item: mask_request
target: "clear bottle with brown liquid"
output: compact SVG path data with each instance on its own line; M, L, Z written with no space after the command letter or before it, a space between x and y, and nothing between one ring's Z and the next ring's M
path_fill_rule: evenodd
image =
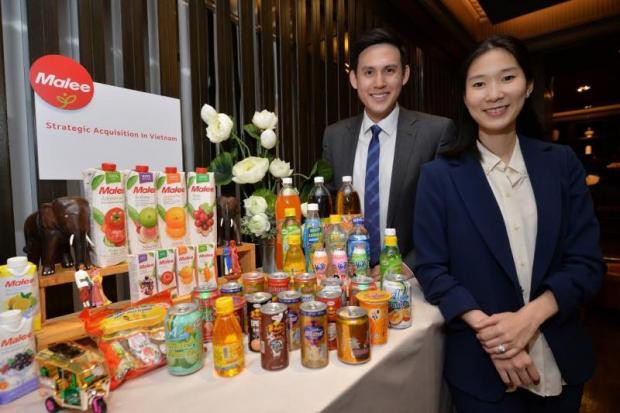
M352 185L352 176L343 176L342 181L342 185L337 193L336 204L336 214L343 215L355 215L361 213L361 209L359 195Z

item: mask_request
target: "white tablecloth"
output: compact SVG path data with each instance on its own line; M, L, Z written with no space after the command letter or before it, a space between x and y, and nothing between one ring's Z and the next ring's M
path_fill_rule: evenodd
M223 412L227 413L246 412L292 412L296 413L307 412L441 412L447 410L446 393L442 386L443 336L441 330L443 320L438 310L425 301L417 285L413 294L413 327L403 330L389 330L388 344L373 347L371 361L363 365L353 366L340 363L335 351L330 352L330 363L326 368L316 370L302 367L298 350L291 354L289 368L276 372L264 371L260 365L260 355L246 350L246 368L240 375L230 378L218 378L213 371L212 350L208 349L205 367L197 373L182 377L170 376L165 367L126 383L112 393L108 401L108 412L171 412L178 413L201 412ZM45 412L45 407L37 391L0 409L4 413Z

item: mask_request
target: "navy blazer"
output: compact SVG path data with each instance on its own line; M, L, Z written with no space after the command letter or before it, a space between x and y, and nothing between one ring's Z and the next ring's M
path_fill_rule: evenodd
M466 310L479 309L488 314L519 310L524 304L509 243L502 216L479 160L471 153L456 159L439 158L423 166L418 186L414 225L414 240L417 253L415 273L429 302L438 306L446 321L446 347L444 374L452 385L483 400L495 401L502 397L505 388L488 355L483 349L474 332L460 317ZM595 362L592 347L580 321L580 305L598 290L605 268L599 246L599 228L585 179L585 171L570 147L519 137L520 146L536 200L538 223L530 299L534 299L547 290L552 290L560 311L541 326L564 379L569 384L583 383L592 376Z

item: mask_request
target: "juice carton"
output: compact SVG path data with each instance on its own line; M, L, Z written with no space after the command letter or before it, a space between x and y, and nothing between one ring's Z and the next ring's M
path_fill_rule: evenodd
M177 278L175 268L175 249L161 249L157 250L155 263L156 265L156 283L158 292L162 292L166 290L170 290L172 298L177 296Z
M195 248L192 246L184 246L176 247L176 262L178 285L178 295L182 296L190 294L197 285L195 259Z
M187 210L189 214L189 231L191 244L196 245L210 243L217 244L217 214L215 184L215 178L213 173L208 173L206 168L196 168L196 172L188 172L187 177Z
M83 171L83 182L85 194L90 204L91 218L91 229L90 234L94 244L91 254L92 261L96 266L103 267L117 264L126 261L128 253L126 231L125 194L122 176L121 172L117 171L115 164L103 163L101 169L88 169Z
M128 260L129 273L130 295L131 301L134 302L154 295L157 291L156 284L156 257L157 251L153 252L145 252L147 253L129 255Z
M38 294L38 278L36 265L28 262L26 257L21 256L17 257L9 258L6 265L0 266L0 312L17 309L22 311L25 317L31 318L34 330L40 330L41 326L40 304Z
M166 167L164 172L159 172L157 175L156 187L157 193L159 223L160 241L162 248L174 248L178 246L187 244L189 239L188 235L187 226L188 217L186 211L187 195L184 174L183 172L177 172L176 167Z
M217 287L217 278L216 255L216 243L210 244L200 244L196 246L196 264L198 279L198 283L206 283L210 286Z
M129 252L132 254L138 254L159 249L158 217L157 210L157 196L155 186L155 173L148 170L148 166L142 165L137 165L135 169L130 171L125 174L125 185L126 191L127 213L131 222L127 224L127 229L129 244Z

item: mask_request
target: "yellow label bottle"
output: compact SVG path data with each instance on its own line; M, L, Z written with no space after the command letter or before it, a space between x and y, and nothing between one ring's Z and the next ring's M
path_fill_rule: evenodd
M287 272L294 276L294 274L301 273L305 271L305 259L303 251L301 247L301 238L299 234L290 234L288 239L289 245L288 250L286 254L283 268L284 272Z
M214 364L215 371L219 376L226 377L234 376L240 373L244 367L244 357L243 334L237 318L233 314L234 307L232 298L231 296L217 298L215 305L217 314L212 335Z

